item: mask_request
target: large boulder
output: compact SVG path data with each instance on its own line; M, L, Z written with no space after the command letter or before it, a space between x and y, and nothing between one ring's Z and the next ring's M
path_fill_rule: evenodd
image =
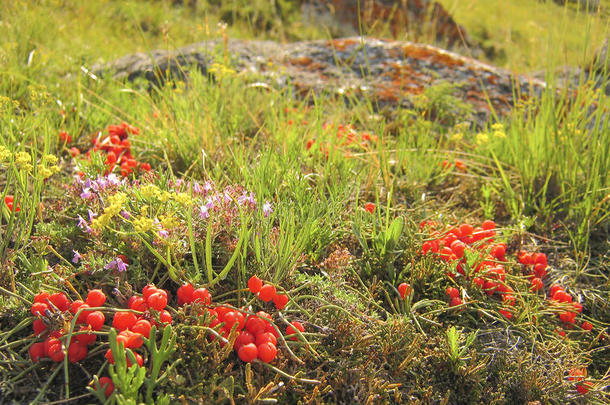
M342 36L352 36L359 35L376 26L383 26L389 28L390 32L395 39L408 32L417 36L434 40L438 43L453 47L457 45L471 46L472 42L465 29L456 22L440 3L430 0L305 0L302 5L302 13L304 21L309 24L321 25L327 28L331 34Z
M237 72L252 77L253 82L294 89L297 95L306 95L310 92L332 94L342 97L349 95L358 97L365 94L374 98L380 108L413 107L415 98L437 85L452 85L452 93L457 99L470 106L472 111L469 120L479 125L484 125L494 113L501 116L509 112L519 98L525 98L534 93L539 93L545 86L545 82L529 77L514 75L507 71L464 56L435 47L409 42L353 37L341 39L300 42L285 44L267 41L253 41L231 40L226 43L216 40L202 42L172 51L158 51L130 55L108 64L95 66L92 70L98 74L113 74L116 78L132 80L141 77L153 81L162 80L170 72L177 75L194 68L207 73L211 64L230 60Z

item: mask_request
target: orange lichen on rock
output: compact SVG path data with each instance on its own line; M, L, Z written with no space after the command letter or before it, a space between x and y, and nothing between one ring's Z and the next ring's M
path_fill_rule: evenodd
M416 59L426 59L435 63L442 64L449 67L458 66L463 66L464 62L460 59L453 56L451 54L432 49L424 46L413 44L408 44L403 47L404 57L408 57Z

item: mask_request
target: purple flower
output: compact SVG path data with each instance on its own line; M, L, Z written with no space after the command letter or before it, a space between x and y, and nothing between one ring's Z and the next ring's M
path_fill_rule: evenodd
M263 205L262 209L263 211L264 217L267 218L273 211L272 205L267 200Z
M200 194L202 191L200 184L196 181L194 181L192 185L193 192L197 194Z
M78 227L84 230L88 233L91 233L92 231L92 230L84 219L79 214L78 217Z
M240 196L237 200L240 205L248 204L249 207L253 209L256 207L256 201L252 192L248 195L249 194L245 193L244 194Z
M120 213L120 214L124 219L129 220L131 216L126 210L122 210Z
M93 195L90 188L84 188L80 195L81 199L90 199L94 196Z
M210 214L209 213L209 208L207 205L203 204L202 203L199 209L199 216L201 219L205 219L209 218Z
M78 251L74 250L73 249L74 257L72 258L72 262L75 264L77 264L80 259L82 259L82 257L79 253Z
M89 209L88 212L90 222L91 221L93 221L93 219L97 217L97 213L96 213Z
M168 237L169 235L168 231L164 229L160 229L157 233L160 238L164 238L164 239Z
M114 260L110 262L104 267L106 270L110 270L115 269L120 272L122 272L126 271L128 266L120 257L116 257L115 260Z

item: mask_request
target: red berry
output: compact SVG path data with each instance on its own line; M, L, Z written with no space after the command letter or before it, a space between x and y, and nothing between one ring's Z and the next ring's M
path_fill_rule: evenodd
M212 300L212 297L209 291L205 288L199 288L194 290L192 294L192 298L193 302L198 302L204 305L210 305Z
M70 312L73 314L77 314L75 313L79 311L78 310L84 303L84 301L80 300L74 300L70 306Z
M593 326L592 324L586 321L585 321L581 324L581 328L587 331L588 331L592 330Z
M255 338L253 334L252 334L246 330L246 331L237 332L239 333L236 338L235 342L234 347L237 351L242 345L244 345L255 342Z
M58 344L48 345L48 356L55 362L60 362L64 360L65 355L63 351L63 348L61 343Z
M257 335L256 334L255 342L257 346L260 346L261 344L269 342L275 345L277 344L277 339L272 333L268 332L264 332Z
M477 286L479 288L483 288L485 283L483 279L479 277L475 277L473 280L473 284Z
M83 326L81 326L79 330L79 332L88 332L86 333L82 333L74 336L74 340L75 340L83 345L89 345L93 344L96 340L97 339L97 335L95 333L91 333L87 327Z
M45 351L45 346L44 342L37 342L39 343L34 343L29 349L29 354L31 359L34 363L38 362L40 358L42 358L46 356Z
M172 322L172 317L170 313L166 310L162 310L160 313L159 318L160 316L160 321L164 324L171 324Z
M194 288L191 283L187 283L178 288L177 293L179 304L180 305L186 303L190 303L193 301L193 297Z
M238 356L242 361L247 362L251 362L258 357L258 350L257 346L253 343L250 343L243 345L239 348L238 352Z
M159 291L158 290L154 285L147 285L143 288L142 293L142 294L145 300L147 300L149 296Z
M160 311L164 309L167 305L167 296L158 292L153 294L148 297L147 302L149 306L150 307L158 311Z
M34 303L42 303L47 304L47 300L49 299L50 295L49 293L45 292L41 292L34 297Z
M401 298L404 299L410 292L410 285L406 283L401 283L398 287L398 291Z
M372 214L374 212L375 208L375 204L371 202L369 202L365 204L364 209L368 212Z
M299 337L297 334L296 330L303 332L305 331L304 327L300 322L296 321L293 321L286 329L286 334L289 339L295 341L299 339Z
M83 345L77 341L70 343L70 347L68 349L68 360L72 363L76 363L87 357L87 346Z
M592 386L592 383L588 382L584 382L584 383L577 385L576 388L577 392L582 395L585 395L589 390Z
M265 302L268 302L272 300L272 299L276 294L276 287L270 284L266 284L261 287L261 288L258 295L261 300Z
M252 276L248 281L248 289L249 289L251 293L256 294L259 292L263 285L263 283L261 279L256 276Z
M141 163L141 165L140 166L142 170L147 172L151 170L151 165L148 163Z
M88 304L81 304L77 312L78 314L78 311L81 311L78 316L76 323L83 324L81 323L86 323L86 321L87 317L90 312L85 310L90 307L89 306Z
M284 294L277 294L273 297L273 301L277 309L280 310L284 309L287 304L289 300L288 296Z
M99 381L101 389L104 389L104 393L106 397L108 397L113 393L114 389L114 385L112 379L108 377L103 377L99 379Z
M149 338L151 329L152 327L151 323L147 320L142 319L138 321L137 321L131 329L133 332L138 333L147 338Z
M451 243L450 248L455 256L458 258L463 258L466 247L466 244L459 240L456 240Z
M469 224L463 224L459 226L459 228L460 232L463 237L472 235L474 230L473 226Z
M143 357L139 354L134 352L134 357L136 358L136 362L141 368L143 365ZM131 367L132 365L131 361L129 358L129 356L126 356L127 366L127 367Z
M131 328L137 321L137 318L135 314L131 312L117 312L114 316L112 326L121 331Z
M36 302L32 304L31 309L31 313L36 316L44 316L47 309L48 309L48 305L40 302Z
M62 312L68 310L70 307L70 301L64 293L59 292L53 294L49 297L49 301L57 308Z
M495 229L496 225L494 221L490 220L485 220L481 225L482 229L487 230L491 230Z
M452 298L459 298L460 294L459 290L457 288L453 287L448 287L446 290L446 295L447 295Z
M266 328L266 321L256 316L250 316L247 321L246 324L246 328L251 334L256 335L257 335L264 332Z
M39 335L46 330L46 325L43 320L37 319L36 318L33 322L33 330L36 335Z
M271 362L275 358L277 353L277 349L275 345L271 342L267 342L257 346L258 353L258 357L262 362L267 363Z
M458 297L452 297L450 301L450 306L452 307L456 306L464 304L463 303L463 301Z
M88 294L86 299L86 303L91 307L102 307L106 300L106 297L103 291L98 289L93 289L95 290L90 290Z
M134 311L144 312L148 310L148 305L144 298L139 296L132 296L129 301L128 304L129 309L136 310Z
M104 325L105 319L105 315L100 311L94 311L87 314L86 323L90 326L92 330L97 331L101 330L102 326Z
M512 314L509 310L505 309L500 309L499 311L502 315L508 319L510 319L512 318Z
M111 349L108 349L105 354L105 358L107 359L110 364L115 364L115 361L113 356L112 351Z
M538 291L542 289L543 287L543 281L539 278L536 277L531 279L531 285L530 289L533 291Z
M235 324L237 324L237 329L238 331L242 330L245 325L245 317L240 312L234 311L230 311L225 313L224 320L226 329L229 331L232 329Z

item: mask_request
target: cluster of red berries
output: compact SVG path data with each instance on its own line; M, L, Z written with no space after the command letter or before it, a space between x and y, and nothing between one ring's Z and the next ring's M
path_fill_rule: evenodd
M139 134L138 128L124 122L119 125L109 125L107 129L108 134L102 134L100 131L97 136L92 139L93 148L87 152L86 156L90 159L90 155L92 151L98 151L105 154L105 164L107 168L107 173L111 173L117 164L120 166L120 174L124 177L128 175L139 167L143 171L151 171L151 164L139 162L133 157L131 150L131 144L128 138L130 134L135 135ZM72 157L81 153L78 149L72 147L71 151Z
M179 305L197 303L204 306L200 314L204 317L207 326L211 328L220 328L218 334L225 339L229 336L234 327L236 332L236 338L233 347L240 359L245 362L251 362L256 359L266 363L273 361L277 354L277 340L279 333L270 315L263 311L258 311L255 315L247 314L245 309L239 309L224 305L219 305L212 307L212 297L208 290L204 288L196 289L189 283L180 286L177 292ZM285 294L277 294L275 286L264 284L258 277L254 276L248 282L249 291L258 293L258 297L265 302L273 301L278 309L284 308L289 299ZM304 328L300 322L293 322L286 330L287 338L297 340L297 330L304 333ZM220 346L226 345L226 340L220 340ZM216 335L211 335L209 339L216 340Z
M68 144L72 142L72 137L67 132L63 131L61 131L58 136L59 136L59 139L66 144Z
M19 204L15 205L14 202L14 196L10 195L6 195L4 199L5 203L5 204L9 210L9 211L16 212L17 212L21 211Z
M290 300L287 295L278 293L276 287L271 284L264 284L262 280L256 276L252 276L248 281L248 288L251 293L257 295L259 299L265 302L273 301L273 302L278 310L283 310Z
M91 290L88 294L86 301L79 300L71 301L65 294L60 292L51 294L44 292L37 294L31 307L31 313L38 318L33 321L33 332L38 336L46 335L45 341L34 343L29 349L29 353L33 362L37 362L42 358L49 358L56 362L63 361L65 356L65 347L68 338L66 334L65 325L69 325L68 321L78 314L75 324L81 325L79 329L72 337L67 348L68 360L74 363L84 359L88 353L87 346L91 345L96 341L97 335L92 332L101 330L105 320L103 312L96 310L88 311L84 309L102 306L106 300L105 294L100 290Z
M458 170L462 172L466 172L467 168L465 164L460 160L456 160L453 162L448 161L450 160L444 160L440 165L444 168L442 169L451 170L453 166L454 167Z
M366 149L370 143L375 143L379 140L377 136L366 132L358 133L351 124L345 125L339 123L335 135L339 142L339 147L346 147L356 145ZM326 133L330 133L334 127L332 123L323 123L323 129ZM309 139L306 144L306 149L309 151L316 141L316 139ZM328 156L328 150L329 144L319 146L321 150Z
M454 280L459 276L463 276L475 286L482 289L488 295L499 294L506 306L515 306L514 290L505 283L506 270L502 262L506 262L506 243L494 243L496 225L494 221L486 220L478 228L466 223L445 231L436 230L438 224L427 221L419 225L423 228L431 228L434 239L423 243L421 254L434 254L442 261L454 263L456 272L448 272L447 276ZM450 306L458 306L464 303L457 288L451 288L446 290ZM466 275L467 256L474 256L479 257ZM506 307L499 311L507 318L511 318L513 313Z
M578 382L576 389L579 394L584 395L592 388L593 384L588 381L584 381L587 375L587 368L572 368L568 375L568 380Z
M140 348L143 344L143 337L149 338L152 325L159 326L154 315L158 313L158 318L161 324L171 324L172 320L172 316L166 309L168 301L168 294L166 290L159 289L152 285L146 285L142 291L142 295L134 295L128 299L128 307L131 311L121 311L115 313L112 322L112 326L119 331L117 338L117 343L123 343L124 348L135 349ZM111 349L108 349L105 356L111 364L115 364ZM143 366L143 357L134 351L134 355L138 365ZM131 366L129 358L127 358L127 365ZM141 312L141 314L137 314L133 311ZM156 313L151 313L152 309Z

